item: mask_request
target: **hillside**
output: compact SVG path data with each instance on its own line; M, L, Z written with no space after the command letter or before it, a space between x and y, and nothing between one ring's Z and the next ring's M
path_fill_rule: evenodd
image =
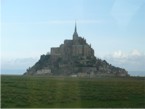
M41 56L39 61L33 66L27 69L27 71L23 74L26 75L49 75L66 76L85 77L106 76L128 76L128 74L126 70L121 68L110 65L109 63L104 60L99 59L94 56L94 49L87 43L86 39L82 38L83 37L78 36L77 29L76 25L75 28L72 40L64 40L64 43L62 44L58 47L53 47L51 48L51 52L50 54L42 55Z

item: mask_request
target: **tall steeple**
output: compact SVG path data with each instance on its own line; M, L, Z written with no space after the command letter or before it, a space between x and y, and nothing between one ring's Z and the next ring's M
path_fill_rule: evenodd
M75 31L77 34L77 26L75 21Z
M74 40L78 38L77 28L76 21L75 23L75 28L74 32L73 37Z

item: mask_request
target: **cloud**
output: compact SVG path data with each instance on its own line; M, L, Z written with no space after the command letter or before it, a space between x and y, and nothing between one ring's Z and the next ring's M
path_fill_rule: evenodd
M21 58L17 59L7 59L9 60L3 59L1 61L1 69L28 69L26 68L30 67L35 64L38 60L37 58Z
M129 71L145 71L145 53L138 51L140 50L135 49L130 52L124 52L120 50L113 52L113 53L106 56L105 55L105 60L106 60L113 65L120 67L122 67Z
M124 54L120 49L119 51L115 51L112 55L112 57L117 58L125 58L126 56L125 52Z
M132 51L131 51L130 55L133 56L139 56L144 55L142 53L135 49Z
M135 57L140 57L145 55L136 49L133 50L131 52L127 53L124 52L120 50L116 51L115 51L110 55L114 58L120 58L120 59L124 58Z

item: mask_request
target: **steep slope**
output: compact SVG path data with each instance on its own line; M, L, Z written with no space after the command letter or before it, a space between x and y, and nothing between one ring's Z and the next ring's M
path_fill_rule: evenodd
M71 58L72 59L66 61L65 59L61 58L53 59L53 56L46 54L48 55L43 55L41 56L39 61L33 66L32 67L27 69L27 72L23 75L50 75L61 76L59 75L67 76L76 75L82 77L90 76L91 75L92 77L99 76L128 76L128 74L126 70L121 68L115 67L108 63L104 60L99 59L95 57L89 57L75 56Z

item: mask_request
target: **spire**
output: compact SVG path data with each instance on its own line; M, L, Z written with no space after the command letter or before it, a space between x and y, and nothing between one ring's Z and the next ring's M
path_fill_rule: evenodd
M75 21L75 28L73 36L73 39L77 39L78 37L77 29L77 25Z
M77 26L75 21L75 33L77 33Z

